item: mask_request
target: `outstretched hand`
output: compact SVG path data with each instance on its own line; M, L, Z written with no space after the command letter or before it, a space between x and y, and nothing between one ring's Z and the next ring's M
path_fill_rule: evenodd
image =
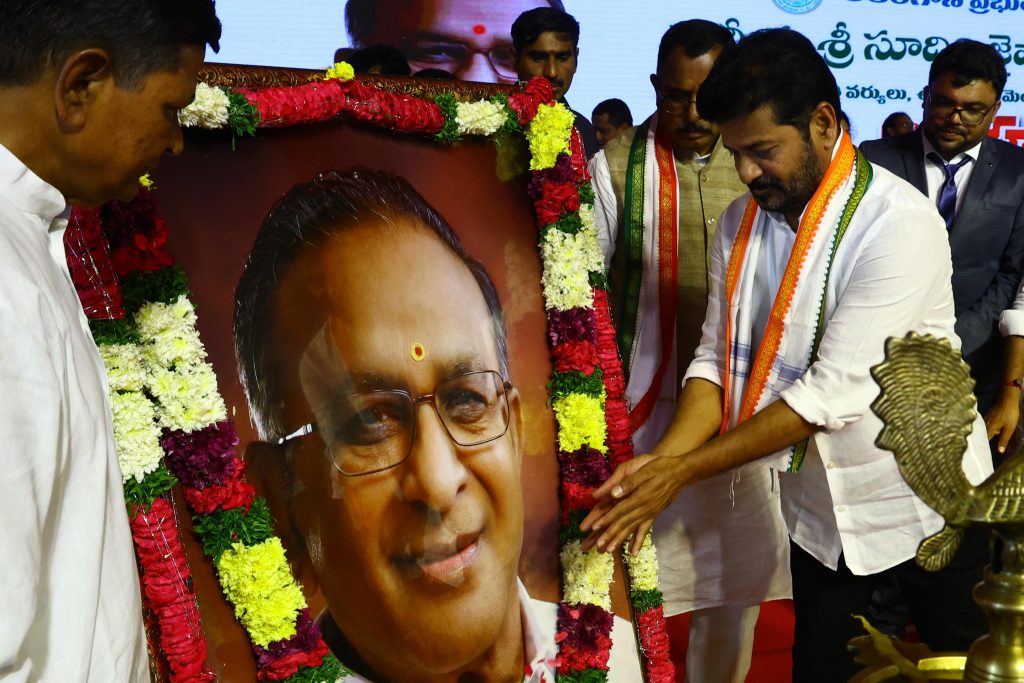
M642 455L620 465L604 484L594 492L595 506L581 524L581 531L593 531L583 544L584 549L595 547L600 551L609 551L617 547L632 535L630 552L636 556L655 519L676 497L685 484L689 483L685 471L684 458L668 456Z

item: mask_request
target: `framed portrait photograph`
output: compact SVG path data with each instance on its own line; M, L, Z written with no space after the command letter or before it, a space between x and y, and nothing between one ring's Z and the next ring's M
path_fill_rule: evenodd
M446 680L463 672L491 680L551 681L556 675L594 668L615 681L637 681L668 653L652 550L638 582L614 555L581 550L579 526L593 491L620 460L632 456L618 361L589 206L585 160L544 89L390 78L323 80L321 73L216 65L203 72L194 115L202 119L206 88L259 123L258 135L232 118L233 134L201 123L186 131L183 150L154 171L145 201L159 216L160 246L154 232L131 237L131 249L164 249L186 278L196 327L223 400L224 416L237 440L231 482L198 481L171 451L188 439L163 432L171 471L184 485L177 516L206 647L204 670L223 681L288 680L330 657L345 681ZM258 562L244 555L273 535L301 592L259 590ZM273 521L257 533L239 521L218 544L207 539L213 527L222 534L230 514ZM544 121L565 138L525 134L520 120ZM276 632L266 626L278 604L294 625ZM151 636L160 642L160 616L150 615ZM175 681L174 659L162 674Z

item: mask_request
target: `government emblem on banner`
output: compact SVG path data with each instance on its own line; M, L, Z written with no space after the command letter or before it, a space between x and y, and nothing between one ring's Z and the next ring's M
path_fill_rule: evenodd
M802 14L810 12L816 9L821 5L823 0L773 0L774 4L784 11L793 14Z

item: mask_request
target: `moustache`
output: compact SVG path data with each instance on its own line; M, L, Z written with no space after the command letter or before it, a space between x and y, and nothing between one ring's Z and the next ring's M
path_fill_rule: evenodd
M966 136L968 133L966 129L956 126L946 126L941 129L941 132L951 133L962 136Z
M748 184L748 188L753 192L761 191L769 189L784 189L783 185L779 180L762 176Z
M710 127L699 123L691 123L679 127L676 129L678 133L684 134L697 133L712 133Z

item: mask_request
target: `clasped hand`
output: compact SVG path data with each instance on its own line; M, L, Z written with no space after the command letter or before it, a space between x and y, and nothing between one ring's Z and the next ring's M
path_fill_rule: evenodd
M685 458L673 456L642 455L620 465L604 484L593 493L596 504L580 525L581 530L592 532L583 545L584 550L596 547L599 551L610 551L619 546L632 534L630 553L637 554L656 517L674 500L682 488L689 483Z

